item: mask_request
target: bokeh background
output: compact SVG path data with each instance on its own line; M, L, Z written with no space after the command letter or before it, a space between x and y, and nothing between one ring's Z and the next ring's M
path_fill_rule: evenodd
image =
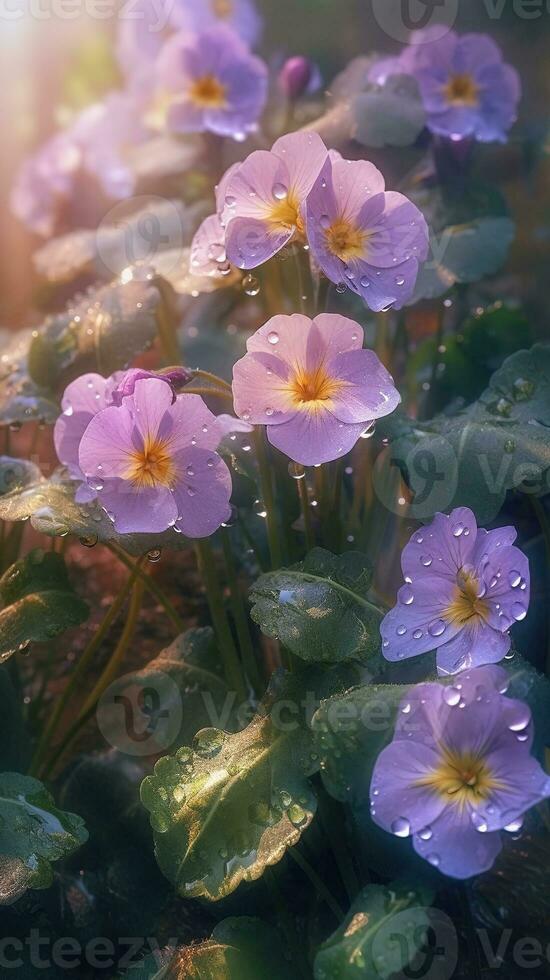
M34 321L41 300L30 256L40 240L30 235L10 213L9 192L22 158L45 139L75 112L118 84L118 72L112 51L118 16L110 14L103 20L85 14L86 0L75 1L71 18L56 16L56 0L4 0L0 8L0 99L2 120L0 158L0 328L16 328ZM550 114L550 0L522 4L521 0L458 0L457 30L487 32L502 46L506 60L518 67L525 88L519 119L505 152L498 146L493 160L519 231L505 273L504 293L530 302L539 317L547 314L550 249L550 188L547 149ZM351 57L373 51L392 53L400 50L400 44L386 35L377 21L371 0L258 0L266 23L260 53L267 59L304 52L319 64L326 87ZM94 224L98 217L93 206L86 210L85 203L78 224ZM491 177L491 160L489 156L487 176Z

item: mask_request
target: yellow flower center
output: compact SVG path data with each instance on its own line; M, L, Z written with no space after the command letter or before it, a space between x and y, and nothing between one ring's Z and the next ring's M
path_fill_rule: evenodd
M431 789L444 797L447 802L462 808L468 803L476 804L487 800L494 791L504 789L505 784L493 775L481 753L465 752L461 753L443 746L441 764L431 773L417 781L415 785Z
M268 223L275 228L281 225L288 227L295 227L301 235L304 231L304 226L300 211L298 198L294 192L290 191L287 196L273 204L270 208L267 217Z
M476 619L487 621L490 611L488 603L478 596L479 586L476 578L471 572L461 569L457 576L457 584L455 588L453 599L443 613L444 618L451 624L461 627L470 624Z
M344 262L348 262L352 259L363 257L365 245L369 235L345 218L338 218L325 230L325 240L328 250Z
M212 0L211 4L214 15L219 18L224 19L229 18L233 12L233 3L229 0Z
M447 101L455 106L476 107L479 103L479 97L480 89L475 80L469 73L452 75L444 88L444 94Z
M327 372L324 364L320 364L314 370L308 371L302 368L298 368L289 385L289 391L294 407L317 410L321 408L329 408L334 395L344 387L346 383L338 379L332 378Z
M125 478L131 482L139 489L157 486L170 486L174 478L174 466L168 441L152 438L149 434L144 440L141 448L129 454L129 463Z
M208 108L212 109L224 107L227 103L226 94L226 86L221 83L214 75L209 74L195 80L189 91L189 97L194 104L200 108Z

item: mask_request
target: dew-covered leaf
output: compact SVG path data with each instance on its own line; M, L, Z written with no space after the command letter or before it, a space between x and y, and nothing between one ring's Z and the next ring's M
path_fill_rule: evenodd
M36 383L53 387L87 371L96 371L105 376L130 364L134 357L151 346L157 334L156 311L159 301L159 291L150 281L131 281L123 284L119 282L91 290L63 313L50 317L34 335L30 345L28 358L29 372Z
M520 655L516 654L511 660L506 660L502 663L509 675L509 687L507 692L508 696L527 703L532 712L534 732L534 751L544 765L545 759L545 749L550 748L550 680Z
M470 506L481 525L491 522L501 509L507 492L512 489L538 495L548 493L550 464L550 346L538 344L529 350L514 353L492 377L488 387L476 402L455 415L439 415L427 422L419 423L402 417L387 424L383 421L378 430L390 439L391 444L385 451L388 464L399 467L414 495L410 514L428 520L437 510L446 511L459 506Z
M351 135L361 144L368 147L380 148L386 146L402 147L412 145L423 130L426 120L426 114L416 80L410 76L402 75L393 75L388 78L384 85L370 85L368 90L352 98L351 111L354 127Z
M374 663L379 656L380 642L379 625L382 617L380 612L367 598L373 572L363 554L350 552L337 556L323 549L315 548L299 563L291 567L264 574L252 586L250 597L252 605L251 616L266 635L276 638L297 656L306 661L334 663L349 660L359 660L365 663Z
M0 360L0 426L8 425L18 427L26 422L54 422L60 412L54 395L45 384L38 380L34 380L29 374L28 363L29 347L34 341L32 331L21 331L14 336L4 331L0 331L0 341L3 351Z
M39 889L48 887L52 883L53 873L51 862L64 858L86 842L88 835L81 818L76 815L57 809L51 795L37 779L12 772L0 773L0 904L10 904L15 901L29 888Z
M280 861L287 848L296 843L313 818L317 803L307 777L316 769L312 736L307 727L301 705L303 696L288 677L284 683L275 682L250 724L237 734L229 734L217 728L207 728L196 734L192 748L185 747L157 762L154 773L142 783L142 802L150 812L157 860L161 869L181 896L190 898L203 896L215 901L229 894L243 881L257 880L266 867Z
M273 927L256 918L242 916L224 919L215 926L210 939L194 946L179 948L174 952L151 954L123 975L129 980L262 980L269 975L269 980L288 980L293 974L293 964L286 959L283 953L284 946L281 937Z
M32 526L39 532L51 537L70 535L76 536L89 546L102 542L111 542L119 545L130 555L140 555L152 552L160 552L164 548L171 550L180 550L188 547L188 541L183 534L178 534L172 529L156 534L149 533L119 534L101 506L96 501L86 504L75 503L75 492L79 483L67 478L64 470L56 472L49 480L42 480L0 496L0 519L7 521L19 521L29 519Z
M371 883L359 893L346 917L339 927L319 949L315 958L314 967L315 980L362 980L368 978L383 980L406 975L402 971L412 963L425 942L430 925L430 904L434 896L429 890L399 881L386 886Z
M35 549L11 566L0 578L0 662L5 660L15 652L25 649L31 641L46 641L67 629L78 625L87 619L89 612L88 606L71 588L63 558L56 553Z

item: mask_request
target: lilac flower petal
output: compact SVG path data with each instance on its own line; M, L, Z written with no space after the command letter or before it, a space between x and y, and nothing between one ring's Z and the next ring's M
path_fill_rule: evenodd
M216 200L216 211L220 217L225 206L225 200L227 192L227 188L233 176L242 164L238 162L231 165L224 173L215 188Z
M331 411L339 420L349 423L363 422L383 417L394 411L401 399L391 376L381 363L375 353L369 350L343 352L328 361L327 370L334 376L342 379L345 386L332 397Z
M318 332L322 338L326 359L330 360L336 355L346 352L359 350L363 348L364 334L363 328L355 321L339 314L325 313L316 315L313 321Z
M495 629L503 631L526 617L530 599L530 583L529 562L526 556L517 547L509 546L493 552L483 565L483 580L487 588L485 598L490 608L489 624Z
M428 831L422 835L415 834L413 844L415 851L446 875L463 880L482 873L491 868L502 847L500 833L482 833L476 830L467 809L463 809L458 806L448 806L434 823L429 826L430 836L426 839Z
M449 516L440 513L436 514L432 522L414 533L410 541L403 550L401 563L404 576L412 583L428 574L443 576L455 584L457 571L471 562L476 540L477 527L474 514L469 508L461 507L453 510Z
M364 430L364 423L352 425L341 423L327 408L316 411L298 411L288 422L268 427L267 433L270 443L293 460L305 466L316 465L340 458L351 450Z
M61 405L63 414L57 419L54 429L54 444L58 458L63 465L67 466L72 476L82 478L78 457L78 451L81 439L91 419L108 404L105 378L95 373L91 373L80 376L65 389Z
M394 741L382 750L377 760L372 777L370 791L373 821L386 830L395 833L397 828L403 828L403 834L416 833L439 818L445 807L445 801L441 795L426 787L414 785L435 770L439 763L439 756L434 748L420 743L407 743L407 753L403 749L403 743Z
M79 465L86 479L103 485L106 478L124 478L128 470L128 457L133 445L134 423L129 413L113 406L105 409L91 420L81 440L79 448Z
M216 418L203 401L199 395L184 392L178 396L170 412L171 426L170 439L171 449L173 453L181 452L189 446L212 451L216 450L221 437L221 432Z
M125 372L122 376L119 383L112 389L111 396L112 403L117 406L121 405L124 397L134 394L136 382L141 380L154 379L160 381L169 385L172 391L172 402L176 397L173 391L173 386L182 385L191 380L192 374L188 369L182 367L161 374L141 369L131 369Z
M477 566L484 557L489 555L496 550L506 547L513 544L517 537L517 530L512 526L506 526L488 531L486 529L478 528L474 551L471 559L474 566Z
M221 224L218 214L207 216L200 225L192 241L190 253L190 269L193 274L210 276L219 274L220 268L227 261L225 239L225 230Z
M250 420L255 424L276 425L282 422L286 422L297 412L297 407L293 401L289 389L290 369L286 363L271 353L258 352L244 357L235 363L233 370L233 381L234 403L236 413L246 421Z
M457 635L458 627L448 623L442 617L442 612L449 604L453 595L453 587L448 579L434 574L429 574L416 581L414 587L407 584L400 589L396 606L385 616L380 628L383 642L383 656L390 661L399 661L434 650L444 641Z
M470 33L460 36L454 53L453 66L456 71L462 73L476 73L480 67L502 62L502 54L497 44L488 35Z
M243 217L238 217L228 223L226 235L226 245L227 257L232 264L242 269L251 269L257 267L270 259L290 241L294 234L294 227L283 229L278 226L272 229L262 220Z
M271 152L282 160L287 168L289 179L289 190L293 191L300 202L304 201L311 190L328 156L327 148L319 135L314 132L297 132L282 136L274 143Z
M216 417L216 423L220 436L220 441L225 437L234 433L248 433L253 431L253 425L228 414L221 414Z
M247 340L247 351L268 353L275 356L289 365L307 365L307 349L310 329L312 321L304 315L295 313L290 315L276 315L269 320Z
M120 533L160 533L175 523L178 515L176 502L174 496L168 487L148 487L137 490L125 479L106 479L98 499L113 521L116 530Z
M502 784L503 788L492 793L489 800L478 808L479 820L488 826L489 831L501 830L515 823L530 808L537 805L550 795L550 780L536 759L526 754L527 746L523 743L518 743L516 738L515 744L490 753L487 758L487 763L494 778Z
M427 258L429 246L427 224L419 209L403 195L395 192L386 192L383 196L383 207L379 221L373 219L373 231L367 247L367 260L370 265L385 268L392 268L396 265L409 260L412 256L421 262ZM364 224L364 218L368 213L369 201L360 212L360 222Z
M509 634L498 632L486 623L477 621L474 625L464 627L454 638L440 646L437 653L437 663L438 671L442 674L454 674L461 671L484 664L498 663L505 657L511 646L511 640Z
M221 24L229 27L245 41L252 46L257 40L261 32L262 22L252 0L232 0L225 4L219 0L181 0L173 5L171 19L174 26L182 28L188 31L200 33Z
M250 154L242 164L235 168L225 183L225 196L222 223L226 225L234 217L246 217L266 221L277 200L274 196L273 189L279 185L288 187L289 177L288 171L283 161L268 151L256 150Z
M188 537L197 538L209 536L230 516L231 476L228 468L220 456L206 449L190 446L177 454L177 462L180 474L180 478L174 497L177 507L177 516L176 527Z

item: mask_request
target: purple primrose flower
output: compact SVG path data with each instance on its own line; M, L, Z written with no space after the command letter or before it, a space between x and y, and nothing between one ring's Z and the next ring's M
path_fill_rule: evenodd
M317 66L304 56L292 56L285 61L278 72L277 83L281 92L289 101L294 102L304 94L310 94L316 91L321 87L322 81L321 75Z
M233 392L236 415L248 422L266 425L269 442L291 459L303 465L315 465L339 458L351 450L360 436L377 419L391 413L401 400L391 377L374 352L363 349L363 330L356 322L336 314L321 314L313 320L299 314L274 316L247 341L247 354L233 366Z
M217 193L218 208L223 205L221 220L226 229L226 247L228 259L239 268L253 268L265 262L293 239L305 240L304 205L328 155L327 147L316 133L292 133L278 139L270 151L253 151L242 164L235 166L223 179L223 186Z
M170 527L193 538L211 535L230 515L231 476L227 467L215 450L230 427L225 417L220 424L199 396L184 393L175 395L172 383L186 379L177 372L162 376L136 370L126 373L120 372L106 379L96 374L85 375L68 385L62 401L63 413L56 422L54 440L59 460L67 466L72 477L85 481L77 491L76 501L85 502L96 498L112 519L118 532L160 532Z
M338 159L332 153L325 163L307 200L307 234L313 257L330 280L336 283L343 283L362 298L373 311L381 311L393 306L399 309L412 297L420 263L426 259L428 252L428 231L425 219L417 207L399 192L386 192L384 178L371 162Z
M252 0L180 0L174 6L172 20L175 25L183 29L198 33L222 25L229 27L247 44L252 45L257 41L261 32L261 19Z
M181 32L171 37L162 49L157 62L157 83L162 100L169 96L166 124L170 131L185 133L210 131L222 136L244 139L247 133L255 130L267 97L267 68L261 60L252 54L238 36L227 27L218 26L196 36Z
M401 562L405 583L398 592L397 604L385 617L381 625L384 658L396 662L437 648L437 664L441 673L451 674L470 667L500 661L510 649L509 627L525 618L529 603L530 581L528 558L513 544L517 533L512 526L489 531L477 527L474 515L468 508L457 508L448 516L438 513L432 523L415 532L403 550Z
M386 59L374 66L370 74L370 80L383 83L389 74L411 74L417 79L427 115L427 125L432 132L458 141L470 137L482 142L505 142L507 132L516 120L518 104L521 97L521 85L517 70L503 62L502 53L491 37L480 34L467 34L460 36L451 30L441 37L437 27L413 33L410 44L397 59Z
M432 683L421 684L411 690L400 704L393 740L379 755L374 768L370 789L371 815L376 824L399 837L412 836L414 850L443 873L464 880L490 869L502 848L502 829L514 833L521 828L524 812L550 795L550 779L531 753L533 730L530 708L524 703L504 696L508 683L508 674L501 668L493 665L476 668L457 676L454 686Z

